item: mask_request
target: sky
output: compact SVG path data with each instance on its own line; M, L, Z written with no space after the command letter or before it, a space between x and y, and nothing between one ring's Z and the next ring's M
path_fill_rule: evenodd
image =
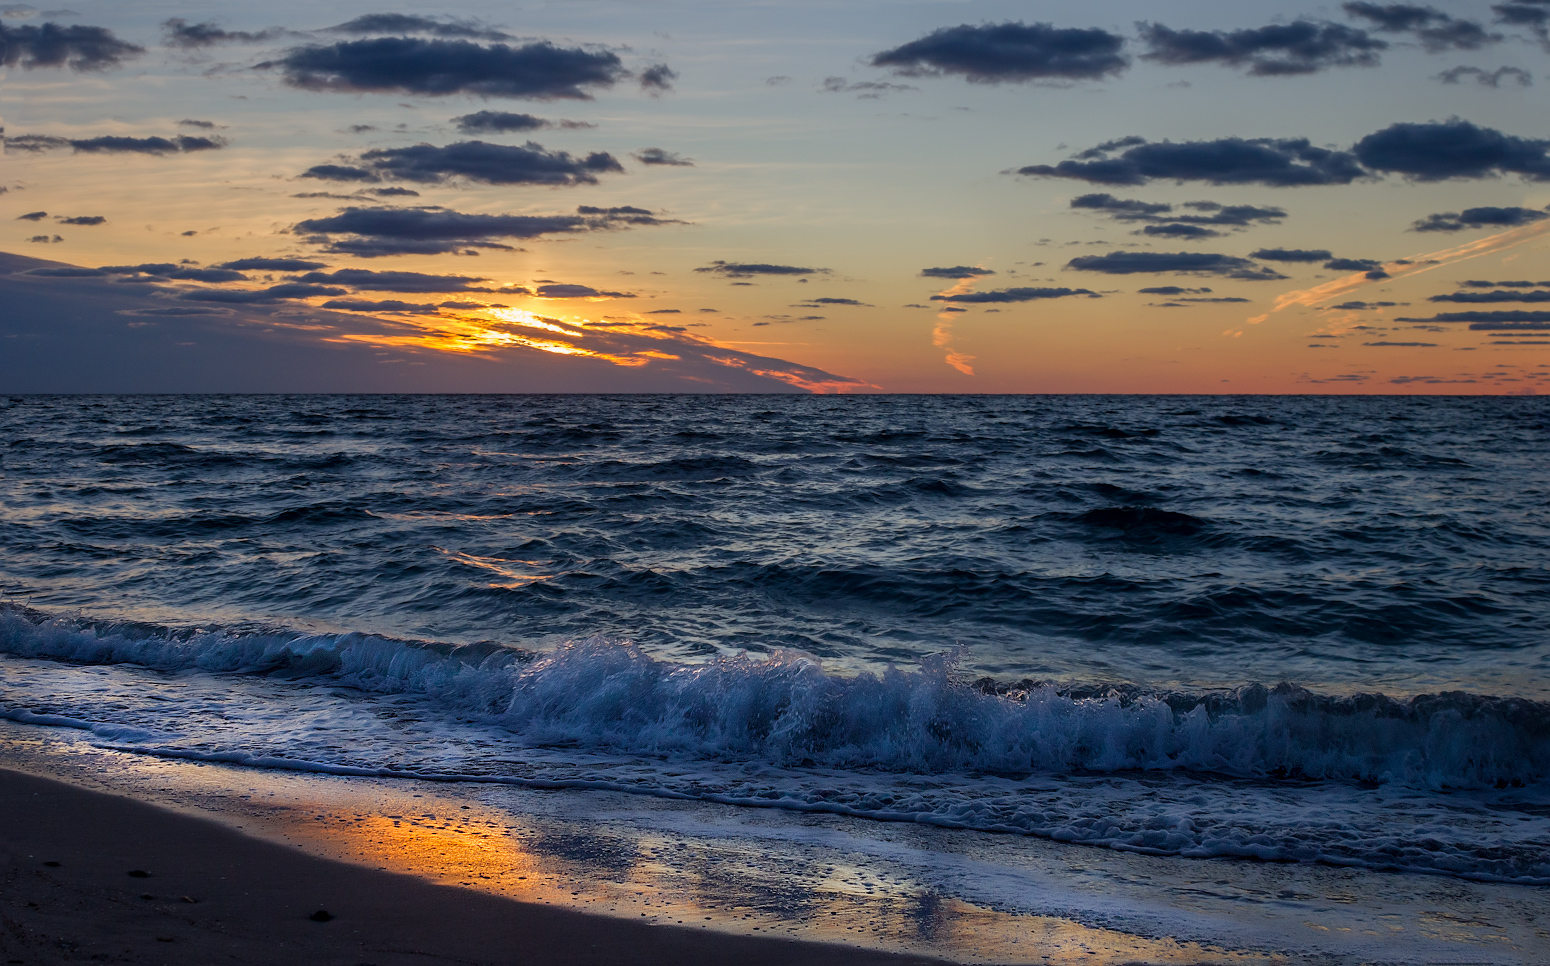
M0 391L628 391L1088 393L1532 393L1550 388L1550 0L1424 3L863 2L587 0L541 3L76 2L55 10L0 0Z

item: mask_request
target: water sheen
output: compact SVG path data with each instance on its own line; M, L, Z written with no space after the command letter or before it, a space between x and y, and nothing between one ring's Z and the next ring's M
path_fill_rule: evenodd
M1550 484L1544 471L1550 407L1538 398L266 396L262 397L13 397L0 403L0 581L11 600L0 621L0 716L92 730L102 742L152 753L315 770L574 785L1009 831L1171 854L1312 860L1550 883Z

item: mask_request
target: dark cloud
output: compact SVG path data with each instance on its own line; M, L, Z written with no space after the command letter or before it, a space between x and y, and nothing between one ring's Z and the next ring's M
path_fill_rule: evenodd
M281 70L288 85L313 91L386 92L430 96L469 94L490 97L591 99L588 89L612 87L626 72L616 54L608 51L558 47L548 42L536 42L517 47L501 44L482 45L460 40L429 40L406 37L390 37L325 45L312 45L290 49L281 58L260 64L260 68Z
M1251 303L1251 299L1240 297L1186 297L1176 300L1185 303Z
M216 267L222 268L240 270L304 271L326 267L325 263L298 258L278 257L249 257L222 263Z
M22 135L6 139L6 149L34 152L72 147L76 153L118 153L164 155L219 149L226 146L227 140L217 137L197 137L180 135L172 138L154 137L104 136L85 139L70 139L41 135Z
M1225 205L1208 201L1185 202L1180 207L1209 214L1176 213L1172 204L1146 202L1134 199L1120 199L1106 193L1093 193L1079 196L1070 202L1070 207L1101 212L1114 220L1124 222L1148 222L1153 224L1141 230L1143 234L1183 237L1206 237L1221 234L1205 226L1247 227L1255 223L1275 223L1286 217L1286 212L1281 208L1244 205ZM1198 226L1195 231L1184 226Z
M1428 301L1436 302L1482 304L1499 303L1533 303L1550 302L1550 291L1544 290L1519 291L1515 290L1492 290L1490 291L1465 291L1431 296Z
M191 24L183 18L171 18L162 23L167 46L186 48L200 48L226 43L261 43L280 35L282 31L273 28L258 32L227 31L212 21Z
M1497 22L1512 26L1527 27L1539 38L1540 42L1550 48L1550 5L1546 5L1542 0L1518 0L1518 2L1510 2L1493 5L1492 9L1497 15Z
M651 310L645 314L681 314L683 310L677 309L659 309L657 310Z
M648 67L639 74L639 83L642 89L654 94L658 94L672 90L672 83L678 79L678 73L665 64L659 64Z
M327 286L297 283L285 283L258 290L198 290L179 293L178 298L184 301L207 302L233 304L266 304L317 296L339 296L348 294L345 289Z
M376 172L355 166L332 164L320 164L312 167L303 172L299 177L338 182L376 182L382 180Z
M47 235L35 235L26 239L30 243L47 244L64 242L62 236L56 235L51 236Z
M1038 300L1076 296L1101 297L1096 293L1088 289L1025 287L1018 287L1000 290L931 296L931 300L955 303L984 304L999 303L1017 303Z
M597 298L632 298L636 297L633 293L601 291L586 285L576 284L552 283L539 285L534 294L541 298L556 299Z
M1139 233L1150 236L1155 236L1193 239L1198 238L1219 237L1222 232L1197 225L1178 223L1149 224L1141 229Z
M321 308L355 312L388 312L427 315L439 315L437 306L393 300L333 299L322 304Z
M1415 342L1383 341L1363 342L1363 346L1374 347L1437 347L1437 343Z
M1102 144L1055 165L1032 165L1017 169L1015 173L1027 176L1071 178L1100 184L1139 185L1151 180L1202 181L1214 184L1258 184L1277 187L1311 185L1346 184L1366 174L1350 153L1313 146L1307 139L1253 139L1231 138L1194 142L1148 142L1136 136Z
M402 187L379 187L375 188L363 189L363 193L378 197L420 197L420 192Z
M470 134L481 133L498 133L533 130L550 127L552 123L547 120L530 114L485 110L458 116L451 119L461 132Z
M46 219L49 214L45 211L33 211L17 216L16 220L34 221L34 222Z
M1232 31L1175 30L1157 23L1139 23L1141 40L1149 46L1142 58L1170 65L1209 63L1246 68L1251 75L1268 76L1306 74L1332 67L1377 66L1380 52L1389 45L1359 29L1336 23L1301 20L1292 23Z
M1330 270L1359 272L1371 272L1380 270L1383 263L1376 260L1368 259L1333 258L1323 262L1323 267Z
M655 147L647 147L638 152L634 156L641 164L652 165L685 166L694 166L693 160L685 158L678 154Z
M1138 294L1151 294L1172 297L1184 295L1207 294L1213 291L1209 288L1187 288L1176 286L1156 286L1139 289Z
M1362 301L1350 301L1327 307L1326 310L1369 310L1384 307L1394 307L1397 303L1389 301L1366 302Z
M871 66L892 68L898 73L910 76L957 74L974 83L1026 82L1040 80L1070 80L1099 79L1121 73L1130 64L1122 54L1125 38L1098 28L1080 29L1058 28L1048 23L1009 22L1000 24L964 25L939 29L919 39L872 56Z
M1420 232L1455 232L1474 228L1491 227L1513 227L1530 223L1550 217L1545 211L1519 207L1477 207L1454 213L1435 213L1415 222L1410 230Z
M1073 259L1065 265L1067 269L1115 274L1162 273L1202 275L1214 275L1243 280L1279 280L1287 277L1268 268L1258 265L1247 259L1223 254L1180 252L1174 253L1113 251L1100 256L1082 256Z
M135 265L120 265L100 266L97 271L106 275L129 276L149 276L165 280L176 280L218 283L249 280L247 276L240 271L224 267L200 268L171 263L144 263ZM126 278L122 281L145 282L144 278Z
M469 214L438 208L386 208L350 207L332 216L306 220L295 226L295 232L312 235L314 241L330 251L367 257L403 254L444 254L479 248L511 248L497 239L530 239L549 234L563 234L667 223L641 208L598 209L584 206L574 215L513 215Z
M1481 178L1514 172L1532 180L1550 180L1550 141L1519 138L1457 118L1445 122L1398 123L1362 138L1352 150L1362 164L1374 171L1400 174L1418 181L1434 181L1458 178Z
M1366 20L1378 30L1395 33L1406 33L1414 35L1426 50L1434 53L1450 49L1475 49L1502 40L1501 35L1488 32L1483 26L1472 21L1457 19L1434 8L1405 4L1379 4L1367 2L1348 2L1341 5L1348 15Z
M830 269L780 265L764 263L741 263L718 260L705 267L695 268L695 272L715 274L726 278L739 279L761 275L784 276L807 276L817 274L828 274Z
M510 35L477 22L452 19L438 20L423 16L389 13L379 13L360 16L341 24L324 29L330 32L364 35L375 34L430 34L443 37L501 40L510 39Z
M952 279L962 279L992 275L996 273L988 269L972 266L953 266L951 267L933 267L923 268L919 273L921 277Z
M78 25L66 26L50 22L37 26L10 26L0 23L0 66L7 67L19 66L25 69L66 66L77 71L96 71L117 67L125 60L143 53L144 48L117 38L110 30L101 27Z
M1528 71L1517 67L1503 66L1489 72L1477 67L1462 65L1439 73L1436 79L1444 83L1457 84L1466 76L1473 77L1477 83L1493 88L1499 88L1504 79L1512 79L1520 87L1532 86L1532 74Z
M191 127L201 129L214 129L217 125L211 121L186 118L177 122L178 126Z
M574 185L597 183L597 173L623 172L623 166L609 153L595 152L585 157L576 157L564 151L548 151L534 141L521 146L500 145L475 140L438 147L427 143L402 148L374 149L363 153L355 165L318 164L301 176L338 181L404 180L419 183L438 183L456 179L499 185L514 184Z
M1461 283L1464 287L1477 288L1531 288L1550 287L1550 280L1543 281L1511 280L1499 281L1477 280L1467 280Z
M1500 329L1550 329L1550 311L1463 311L1441 313L1425 318L1397 318L1398 322L1423 323L1468 323L1471 330Z
M311 272L294 280L299 282L321 284L345 285L357 290L414 293L432 293L470 291L492 291L486 287L480 287L478 283L487 282L487 278L456 275L442 275L405 271L377 271L362 269L341 269L333 272Z
M872 307L868 304L852 298L834 297L819 297L806 300L799 307L846 306L857 306Z
M1328 260L1332 257L1332 253L1328 250L1272 249L1258 249L1250 254L1251 258L1270 261L1287 262L1312 262Z
M100 270L85 267L67 266L65 267L48 267L31 269L23 274L46 277L76 278L93 277L104 277L110 274Z
M1119 199L1108 193L1091 193L1072 198L1069 207L1081 209L1098 210L1119 221L1155 220L1160 216L1172 211L1173 205L1164 203L1151 203L1133 199Z

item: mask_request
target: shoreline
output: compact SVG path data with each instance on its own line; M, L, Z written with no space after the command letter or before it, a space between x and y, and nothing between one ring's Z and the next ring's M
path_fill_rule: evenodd
M91 961L181 963L241 962L358 963L629 963L686 966L715 963L910 966L943 963L937 959L775 937L766 938L631 920L512 900L471 889L436 884L417 877L330 860L235 831L215 821L7 768L0 768L0 858L5 863L0 891L0 954L25 963ZM331 918L313 921L320 909Z

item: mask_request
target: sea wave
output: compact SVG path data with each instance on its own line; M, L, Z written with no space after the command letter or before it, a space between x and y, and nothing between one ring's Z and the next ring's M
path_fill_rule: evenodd
M1194 692L1159 690L1124 684L973 681L961 672L952 652L924 660L918 668L849 675L830 672L812 655L779 650L766 660L735 654L692 665L659 660L631 643L591 638L539 654L494 642L461 645L396 639L363 633L311 634L282 629L184 628L53 615L15 606L0 608L0 653L91 664L128 664L163 671L197 670L344 685L379 694L418 695L445 712L493 723L533 744L639 755L764 762L770 765L921 774L1027 775L1157 773L1295 783L1316 780L1436 790L1516 788L1550 780L1550 705L1526 699L1451 692L1404 697L1318 694L1290 684Z

